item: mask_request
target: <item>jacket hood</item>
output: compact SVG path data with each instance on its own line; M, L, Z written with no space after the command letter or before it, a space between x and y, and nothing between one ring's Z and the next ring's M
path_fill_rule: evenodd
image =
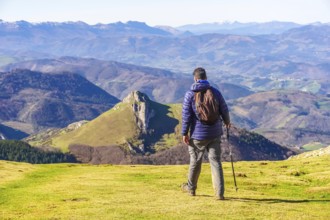
M204 91L211 87L208 81L206 80L198 80L196 83L192 84L191 89L193 92L197 92Z

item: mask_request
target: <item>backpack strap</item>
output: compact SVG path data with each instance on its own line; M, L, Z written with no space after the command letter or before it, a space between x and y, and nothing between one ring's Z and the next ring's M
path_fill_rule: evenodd
M206 90L204 91L194 92L195 105L196 107L200 106L200 105L203 101L204 95L206 91Z

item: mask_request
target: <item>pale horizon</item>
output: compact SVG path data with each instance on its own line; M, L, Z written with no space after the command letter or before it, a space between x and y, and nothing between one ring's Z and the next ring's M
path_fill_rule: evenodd
M184 25L193 24L235 22L235 21L243 23L254 22L262 23L275 21L286 22L293 22L299 24L309 24L318 22L323 23L330 23L330 0L324 0L305 1L299 0L280 0L276 1L266 0L234 0L230 1L220 0L206 0L202 1L192 0L180 0L182 1L169 0L165 2L160 2L148 0L142 0L138 1L130 0L115 1L109 0L96 0L92 1L84 0L59 0L55 1L31 0L0 0L0 19L6 22L11 22L24 20L32 23L51 22L74 22L81 21L91 25L99 23L105 24L119 22L137 21L146 23L151 26L169 26L176 27Z
M131 20L125 21L117 21L106 23L101 22L95 23L89 23L85 21L78 20L74 21L70 20L64 21L37 21L21 20L17 20L9 21L1 19L0 20L1 22L5 22L11 23L24 21L32 24L51 23L77 23L81 22L90 25L105 24L103 25L118 23L122 23L135 22L146 23L146 25L153 27L162 26L166 26L175 28L187 25L194 25L213 24L224 24L228 23L228 24L237 22L240 23L244 24L249 23L265 23L278 22L282 22L295 23L299 25L306 25L318 23L323 24L330 24L330 22L319 22L319 21L308 23L299 23L291 21L284 21L276 20L260 22L254 21L243 22L239 21L223 21L207 22L195 23L191 23L183 24L178 26L162 25L151 25L144 21Z

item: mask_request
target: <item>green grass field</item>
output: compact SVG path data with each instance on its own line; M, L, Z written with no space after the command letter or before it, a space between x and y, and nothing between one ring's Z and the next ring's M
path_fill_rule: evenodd
M329 156L317 157L319 158L297 159L277 162L261 161L235 163L239 191L235 193L230 163L224 163L224 168L226 187L226 201L216 201L213 196L209 164L204 164L200 179L196 197L191 197L180 191L180 184L186 180L188 165L170 166L147 166L137 165L127 166L68 164L34 165L14 162L0 161L0 219L329 219L330 213L330 183Z
M136 130L133 115L131 112L131 106L126 103L120 103L110 110L102 114L91 122L84 124L81 128L71 132L65 133L56 137L52 139L52 146L59 147L62 151L67 152L69 144L85 144L93 146L103 146L109 144L121 144L125 143L127 139L137 137ZM126 117L121 117L124 115Z

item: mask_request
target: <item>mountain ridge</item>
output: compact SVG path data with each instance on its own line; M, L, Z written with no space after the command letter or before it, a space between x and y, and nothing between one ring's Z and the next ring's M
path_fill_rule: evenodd
M251 129L282 145L300 147L311 142L321 142L325 144L330 144L330 119L329 115L330 105L330 97L298 91L282 90L274 90L254 94L235 100L229 102L233 121L238 125L247 129Z
M84 78L77 74L70 73L48 74L26 70L15 70L10 72L4 72L0 73L0 119L5 125L9 124L3 122L13 122L24 123L30 126L27 133L36 132L48 127L58 127L65 126L70 123L82 119L91 119L95 117L105 110L111 107L119 100L112 96L88 81Z
M140 66L112 61L105 61L88 58L63 57L55 59L45 59L26 61L17 63L13 63L0 68L5 71L9 71L18 68L29 69L33 71L37 71L49 73L55 73L64 71L69 72L78 73L104 90L120 99L124 98L133 90L138 90L148 95L153 100L164 103L172 103L181 102L185 93L193 82L193 76L181 73L176 73L166 70L155 68ZM218 87L226 98L235 98L244 96L253 93L249 88L229 83L222 83L215 80L211 80L213 86Z
M146 24L147 23L135 21L129 21L125 23L121 22L112 23L106 24L99 23L94 25L90 25L82 21L72 22L29 22L24 20L15 22L8 22L0 20L0 31L7 30L12 31L13 34L18 34L23 32L28 37L32 36L33 32L29 31L39 31L40 34L46 34L47 31L52 33L55 36L59 37L64 30L68 34L73 34L78 37L80 34L84 34L89 37L95 37L96 35L103 36L107 36L115 31L116 35L129 35L138 33L142 35L159 35L168 36L172 35L171 33L159 28L155 27L151 27Z
M91 32L90 34L82 34L80 30L82 24L69 23L71 24L63 24L63 30L54 25L41 31L32 29L27 26L21 34L8 30L0 30L4 33L0 37L0 65L4 65L12 62L35 58L51 58L56 59L63 56L81 57L105 60L114 60L119 62L165 69L179 73L191 73L192 69L198 66L203 66L208 72L210 76L218 81L246 86L255 91L261 91L271 89L297 89L322 94L330 93L329 71L330 72L329 48L323 45L330 45L330 24L318 24L299 26L280 34L260 35L250 36L246 35L209 33L201 35L168 35L148 34L148 30L141 35L140 25L146 28L146 24L113 24L117 28L107 30L105 35L102 31ZM139 30L129 29L119 29L123 25L127 27L131 25L136 26ZM72 26L77 25L76 29L70 27L67 33L66 25ZM140 88L132 88L132 90L143 90ZM129 93L128 92L119 98L122 98Z
M185 31L189 31L196 34L215 33L228 34L251 35L274 34L280 34L290 29L302 26L302 25L292 22L282 22L278 21L264 22L259 23L257 22L251 22L243 23L236 21L232 22L226 21L224 22L206 23L187 25L177 27L178 30Z
M0 50L22 51L35 51L39 53L50 53L53 57L68 56L90 57L107 60L115 60L121 62L135 64L143 64L147 66L169 69L176 72L190 72L191 66L200 65L204 66L213 71L218 72L219 69L227 73L235 71L227 64L234 60L243 61L247 58L252 59L264 56L279 57L296 62L317 64L330 62L327 53L328 49L323 46L329 44L329 25L314 25L312 26L304 26L289 30L283 34L275 35L265 35L251 36L220 34L211 34L197 35L182 37L176 37L164 35L156 35L148 34L144 36L139 35L139 30L135 35L123 36L116 36L117 30L112 30L109 35L102 35L102 33L98 33L93 37L87 34L82 34L78 31L71 34L61 34L57 37L57 35L52 33L52 29L41 32L27 29L22 36L11 36L16 32L7 31L3 30L3 34L0 38ZM316 37L322 32L323 39L321 41ZM28 37L25 36L30 30L33 34ZM308 40L308 48L306 45L306 40Z

